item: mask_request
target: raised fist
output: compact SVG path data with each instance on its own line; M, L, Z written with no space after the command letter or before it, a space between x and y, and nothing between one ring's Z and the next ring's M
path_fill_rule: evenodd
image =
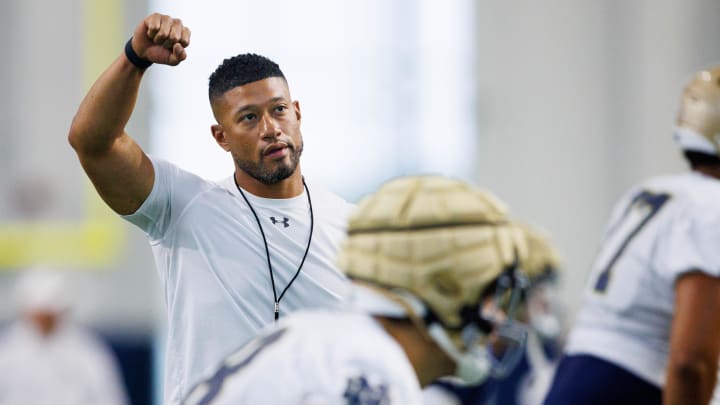
M146 17L139 23L134 32L131 44L133 49L137 56L150 62L174 66L186 59L187 55L185 50L189 45L191 34L189 28L185 27L180 19L173 18L167 15L155 13Z

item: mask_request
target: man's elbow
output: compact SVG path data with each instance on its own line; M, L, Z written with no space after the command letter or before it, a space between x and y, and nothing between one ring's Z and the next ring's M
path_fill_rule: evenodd
M76 114L73 118L68 134L68 141L70 145L76 152L80 151L83 145L83 132L78 122L78 118Z
M714 386L716 377L717 367L717 359L708 358L708 356L694 355L682 355L671 358L667 369L668 379L676 379L677 381L690 382L695 384L699 383L708 386Z
M89 157L102 156L109 151L117 137L118 136L101 136L102 131L89 125L76 115L73 119L67 137L68 141L70 145L80 157Z

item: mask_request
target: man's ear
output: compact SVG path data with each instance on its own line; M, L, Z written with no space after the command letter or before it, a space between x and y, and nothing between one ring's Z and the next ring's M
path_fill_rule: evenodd
M299 121L301 121L302 114L301 113L299 102L299 101L295 100L297 101L293 101L294 111L295 109L296 119Z
M229 151L229 145L225 136L224 130L220 124L211 125L211 132L213 137L219 146L225 150L225 151Z

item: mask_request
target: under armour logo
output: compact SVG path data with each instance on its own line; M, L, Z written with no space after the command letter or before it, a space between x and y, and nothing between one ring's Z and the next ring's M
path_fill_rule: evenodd
M275 224L282 223L284 227L285 228L289 227L289 218L285 217L283 217L282 221L278 220L273 216L271 216L270 219L273 224Z

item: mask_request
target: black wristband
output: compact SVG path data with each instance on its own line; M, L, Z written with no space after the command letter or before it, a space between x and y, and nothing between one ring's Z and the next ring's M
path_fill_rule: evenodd
M124 49L127 59L135 66L142 70L148 69L147 68L154 63L144 58L139 57L135 52L132 46L132 36L127 42Z

